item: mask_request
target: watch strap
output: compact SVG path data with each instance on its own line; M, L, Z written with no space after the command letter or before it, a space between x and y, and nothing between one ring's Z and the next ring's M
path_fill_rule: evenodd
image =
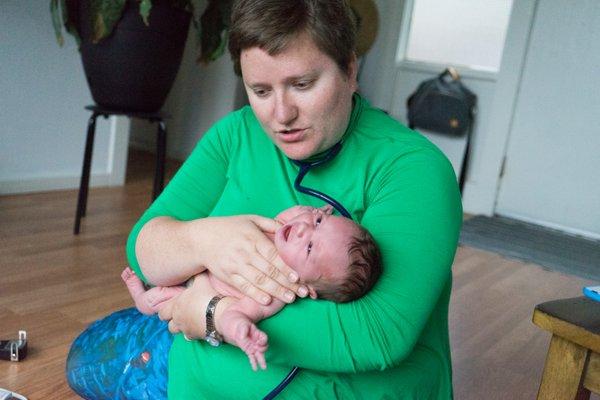
M217 331L215 326L214 315L218 302L225 296L219 295L215 295L209 302L207 306L205 315L206 319L206 333L205 338L207 342L214 346L218 346L222 342L223 338Z

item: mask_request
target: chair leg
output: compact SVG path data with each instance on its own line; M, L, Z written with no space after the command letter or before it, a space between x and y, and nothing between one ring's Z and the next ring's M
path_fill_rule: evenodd
M95 132L96 119L99 114L93 113L88 121L88 125L86 141L80 186L78 195L78 199L74 229L74 234L77 235L80 230L80 226L81 218L85 216L87 205L87 199L89 184L89 180L93 149Z
M583 387L583 379L586 365L589 353L589 350L556 335L553 335L550 344L540 386L536 400L588 400L590 396L590 391Z
M164 184L165 163L166 153L166 146L167 134L166 127L163 121L159 119L158 123L157 142L156 154L155 173L153 191L153 200L155 200L162 191Z

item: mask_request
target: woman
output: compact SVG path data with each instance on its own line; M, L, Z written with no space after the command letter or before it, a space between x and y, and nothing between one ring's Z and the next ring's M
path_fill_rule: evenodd
M251 104L217 122L206 134L162 194L144 214L131 233L127 246L130 265L139 276L155 285L175 285L206 269L259 302L268 303L272 295L289 303L306 293L261 231L274 231L278 224L267 218L296 203L321 207L324 201L297 191L293 184L302 167L291 160L314 162L330 157L332 149L341 151L330 160L309 170L301 184L325 193L343 204L353 218L371 232L383 255L383 274L373 290L360 300L346 304L305 300L295 302L259 325L269 335L268 370L253 373L242 351L231 346L213 347L201 339L208 335L213 344L219 340L219 315L223 311L210 288L194 284L160 314L176 335L169 356L169 397L175 399L202 398L262 398L281 382L293 365L301 370L281 394L285 398L354 398L449 399L452 395L451 370L447 320L452 264L462 217L460 199L453 170L446 158L430 142L373 107L356 92L355 34L350 15L343 0L240 0L233 5L229 47L237 74L241 75Z

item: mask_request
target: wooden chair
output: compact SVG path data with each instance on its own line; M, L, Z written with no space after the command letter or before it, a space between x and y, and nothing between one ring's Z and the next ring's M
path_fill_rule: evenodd
M81 219L86 215L91 164L94 141L96 120L99 115L107 118L112 115L124 115L130 118L135 118L144 119L158 124L156 147L156 159L154 183L152 198L154 200L163 191L164 179L167 132L164 120L170 117L169 115L161 112L148 113L144 112L131 112L114 110L95 105L85 106L85 109L91 111L92 115L88 121L88 125L81 179L78 197L74 228L74 234L77 235L80 231Z
M543 329L552 333L552 337L549 347L537 399L542 400L570 400L574 399L578 400L589 399L591 392L600 393L600 303L583 296L546 302L536 306L533 315L533 323Z

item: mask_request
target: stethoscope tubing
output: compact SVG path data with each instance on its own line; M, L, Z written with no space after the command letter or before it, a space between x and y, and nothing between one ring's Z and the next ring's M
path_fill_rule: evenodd
M301 186L302 181L310 169L321 165L333 159L339 152L342 146L342 142L338 142L331 148L323 159L313 162L300 161L296 160L292 160L295 164L299 166L300 170L294 182L294 188L299 192L318 198L331 205L343 216L352 220L350 213L340 203L330 196L317 190Z
M294 187L297 191L320 199L329 204L343 216L352 220L351 214L337 201L333 198L317 190L301 186L302 181L310 169L323 164L331 160L338 154L342 147L342 143L338 142L331 148L323 159L313 162L300 161L296 160L290 160L300 167L300 170L294 182ZM299 367L294 366L283 380L270 392L262 400L272 400L292 381L299 371Z

